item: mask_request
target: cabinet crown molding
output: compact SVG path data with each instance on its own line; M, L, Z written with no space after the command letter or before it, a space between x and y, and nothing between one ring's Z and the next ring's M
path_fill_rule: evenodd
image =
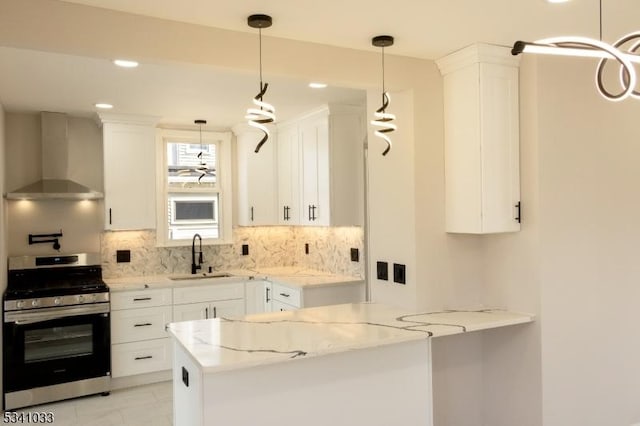
M512 56L510 47L480 43L477 43L461 49L435 61L440 71L443 76L469 66L480 63L487 63L518 68L520 61L520 56Z

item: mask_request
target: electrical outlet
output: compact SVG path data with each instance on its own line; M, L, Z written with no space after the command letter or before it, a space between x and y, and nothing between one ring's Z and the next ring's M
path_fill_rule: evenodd
M355 262L359 262L359 249L357 248L351 248L350 251L350 255L351 261Z
M249 248L248 244L243 244L242 247L242 255L245 256L249 255Z
M130 263L131 259L130 257L131 255L130 250L117 250L116 253L116 262L119 263Z
M383 280L387 281L388 279L388 263L379 261L377 263L377 279L379 280Z
M394 263L393 266L394 282L397 283L402 284L406 284L405 264L398 264Z

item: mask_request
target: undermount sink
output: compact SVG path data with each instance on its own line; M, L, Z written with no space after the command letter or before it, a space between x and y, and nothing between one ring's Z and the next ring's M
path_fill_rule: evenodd
M191 275L173 276L168 278L173 281L194 280L208 279L217 278L221 278L232 277L233 275L226 273L207 273L203 274Z

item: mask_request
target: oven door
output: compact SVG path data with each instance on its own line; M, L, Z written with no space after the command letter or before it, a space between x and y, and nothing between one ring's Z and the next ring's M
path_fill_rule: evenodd
M4 393L36 388L45 386L110 375L110 323L108 302L90 305L41 309L30 312L5 312L3 334L4 356Z

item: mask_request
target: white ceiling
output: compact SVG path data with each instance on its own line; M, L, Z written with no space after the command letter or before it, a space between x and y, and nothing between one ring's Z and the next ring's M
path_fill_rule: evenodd
M262 31L266 35L365 50L371 49L370 40L373 35L386 34L395 35L396 43L387 53L430 59L436 59L475 42L511 45L518 39L533 40L551 36L567 35L598 36L599 0L574 0L561 4L552 4L544 0L270 0L64 0L69 2L173 20L240 31L256 31L247 26L246 19L249 14L262 13L271 15L274 21L273 26ZM612 42L622 35L639 29L640 0L603 0L603 37Z
M251 99L258 91L255 73L233 73L201 65L159 65L146 63L135 69L124 69L117 67L107 60L37 51L0 47L0 97L6 111L18 112L55 111L77 116L95 116L94 104L98 102L112 103L115 107L113 112L150 115L161 117L161 123L173 125L192 125L194 119L207 119L209 128L228 128L242 121L246 109L251 105ZM329 87L321 90L308 88L308 82L270 77L269 101L277 106L277 115L280 122L326 103L364 104L366 97L365 91L343 88Z
M273 27L263 30L264 35L364 50L378 50L370 45L371 36L389 34L396 38L396 44L385 51L389 54L435 59L475 42L510 45L517 39L532 40L557 35L598 36L599 0L574 0L564 4L551 4L543 0L220 0L65 0L70 2L239 31L254 32L246 23L247 15L265 12L274 18ZM157 115L165 124L190 125L197 118L207 118L210 127L227 128L241 121L257 84L254 73L243 75L201 65L144 64L136 70L120 69L101 59L0 47L0 97L7 111L58 111L80 116L95 116L94 103L99 102L113 103L119 113ZM330 88L322 90L309 89L306 81L284 80L270 77L269 101L278 107L278 122L327 102L355 103L364 102L365 92L350 89ZM639 28L640 0L603 0L603 39L611 41Z

